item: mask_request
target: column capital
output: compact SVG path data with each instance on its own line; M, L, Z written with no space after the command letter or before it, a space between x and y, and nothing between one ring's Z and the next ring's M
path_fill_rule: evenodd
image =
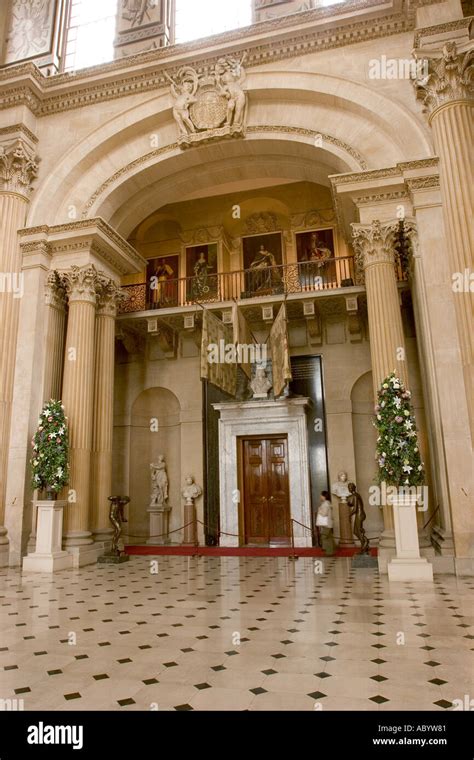
M67 297L66 296L66 284L62 275L54 269L49 274L46 281L45 292L45 300L46 304L60 311L64 311L65 309Z
M98 309L97 314L100 316L116 317L118 304L123 300L125 300L125 295L122 291L120 286L112 279L103 274L101 272L98 276Z
M97 301L97 293L99 285L99 273L93 265L88 265L80 267L74 265L69 269L61 274L70 303L75 302L87 302L96 305Z
M378 220L374 220L371 224L352 223L352 229L356 268L356 275L359 279L363 279L363 274L368 267L377 264L389 264L395 267L395 257L399 224L395 221L387 223L382 223Z
M39 158L30 150L25 142L20 137L12 142L4 143L0 143L0 192L8 192L17 193L28 199L32 190L32 184L37 175Z
M472 77L474 69L474 52L473 48L461 52L454 40L447 40L441 49L435 50L415 50L414 55L417 60L424 59L427 63L427 75L422 79L416 80L415 85L417 93L417 98L422 100L425 109L428 113L430 121L436 110L441 106L456 102L473 100L474 96Z

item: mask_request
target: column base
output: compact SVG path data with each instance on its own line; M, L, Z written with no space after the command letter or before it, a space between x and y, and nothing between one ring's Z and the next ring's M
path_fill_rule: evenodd
M400 559L394 558L387 564L388 578L389 582L420 581L433 582L433 570L432 566L426 558Z
M454 558L456 575L460 577L470 577L474 576L474 557L468 557L464 558Z
M72 557L72 566L75 568L90 564L95 564L99 556L104 553L104 547L102 543L96 542L91 542L90 544L77 546L67 546L66 549L67 553Z
M22 572L41 572L52 573L61 570L73 568L73 559L69 553L64 551L53 554L44 554L44 555L36 553L28 555L23 559Z
M4 567L9 565L9 540L7 534L7 530L4 526L0 526L0 567Z
M105 528L93 532L93 539L95 543L103 543L106 555L110 551L112 547L112 543L113 529Z

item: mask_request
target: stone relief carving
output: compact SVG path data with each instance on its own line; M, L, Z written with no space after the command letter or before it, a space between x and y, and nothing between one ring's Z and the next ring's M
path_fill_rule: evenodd
M152 16L149 14L157 8L157 0L122 0L121 5L122 12L121 17L123 20L129 22L132 27L136 27L148 22L152 21Z
M474 58L474 49L463 52L458 51L455 40L449 40L444 45L441 51L436 51L420 49L414 51L415 58L428 58L429 72L427 78L423 81L418 80L415 84L418 99L422 99L425 111L431 112L436 108L446 102L457 100L463 100L473 96Z
M269 232L277 230L278 226L278 220L277 215L271 212L262 212L260 213L254 213L247 218L245 224L245 232L251 234L255 234Z
M31 192L33 180L36 178L38 171L38 164L39 158L31 153L20 138L12 143L5 145L0 145L0 190L19 192L27 195Z
M22 60L48 51L52 28L52 14L54 10L53 0L13 0L13 4L7 46L6 63Z
M240 60L234 57L224 57L219 59L213 68L209 68L201 75L194 68L187 66L180 68L175 77L167 76L174 99L173 116L179 128L178 144L183 148L214 139L220 139L224 137L242 137L245 133L245 122L247 95L243 88L245 74L243 66L245 54Z

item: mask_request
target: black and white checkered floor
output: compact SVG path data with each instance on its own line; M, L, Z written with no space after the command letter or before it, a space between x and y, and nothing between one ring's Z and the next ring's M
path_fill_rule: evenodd
M2 569L0 669L0 700L17 699L25 710L375 710L449 710L474 694L472 681L474 641L473 579L437 576L434 585L413 583L391 584L374 570L351 570L350 559L312 559L213 557L134 557L122 566L94 566L48 575L21 576L19 570Z

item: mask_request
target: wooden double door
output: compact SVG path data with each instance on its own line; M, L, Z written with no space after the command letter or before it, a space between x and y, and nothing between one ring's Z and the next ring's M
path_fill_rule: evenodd
M274 436L258 437L254 436L240 439L240 473L242 501L241 508L241 529L245 544L288 544L290 540L290 509L288 463L288 445L287 436Z

